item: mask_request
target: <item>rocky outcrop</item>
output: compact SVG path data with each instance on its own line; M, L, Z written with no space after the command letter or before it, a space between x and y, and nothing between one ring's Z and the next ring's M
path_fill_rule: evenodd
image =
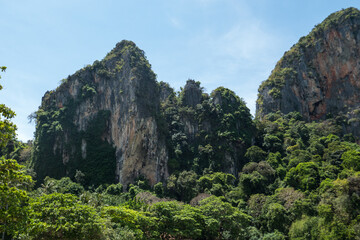
M200 88L200 82L197 82L191 79L188 79L181 93L180 94L180 99L182 106L184 106L190 109L191 109L189 113L185 112L184 111L181 115L181 120L184 126L184 131L188 138L190 142L193 142L199 130L199 123L195 116L196 115L192 113L192 110L196 109L197 105L202 103L202 98L203 90L201 86Z
M332 14L321 23L314 28L309 35L300 39L282 58L278 63L268 79L262 83L259 89L256 114L259 119L263 118L267 113L279 111L285 113L296 111L300 112L306 121L324 119L330 116L336 116L340 114L351 115L351 112L360 107L360 44L360 11L354 8L349 8Z
M211 171L221 171L237 175L243 165L244 154L248 146L250 146L254 133L254 127L250 113L250 111L246 106L245 102L232 91L223 87L216 88L211 94L204 93L200 83L190 79L177 95L176 93L164 83L160 83L162 99L161 104L161 111L164 117L168 148L169 152L169 170L171 173L178 172L185 170L193 170L200 174Z
M33 165L40 178L48 175L53 177L65 175L72 176L77 169L83 171L88 178L88 184L99 184L95 179L101 175L110 182L116 180L125 186L141 176L147 179L151 185L163 180L167 177L167 150L164 137L160 134L157 121L160 102L159 89L153 72L143 52L131 41L122 41L101 61L95 61L93 65L85 67L66 79L55 91L47 92L43 98L42 104L37 113L37 128L35 138L35 151L33 161ZM55 127L51 128L56 122Z
M191 107L195 108L197 104L200 104L202 99L202 94L203 92L201 87L200 86L200 82L197 82L193 80L189 79L190 80L187 80L186 84L182 92L182 104L185 106Z
M160 82L159 84L160 92L160 102L165 102L169 97L171 95L175 96L175 93L173 88L171 88L169 84L164 82Z
M101 61L97 61L63 80L61 85L54 91L47 92L42 99L42 104L36 114L36 129L32 165L37 174L39 184L47 176L58 178L65 176L74 177L79 169L85 176L85 185L90 186L119 181L126 188L129 183L135 182L137 178L146 179L152 185L160 181L164 182L169 174L191 169L201 174L205 171L223 171L236 175L244 163L243 158L246 148L250 146L254 131L251 115L243 100L230 90L222 87L217 88L209 95L204 93L200 83L189 79L183 89L177 93L165 82L158 83L144 54L133 42L122 41Z

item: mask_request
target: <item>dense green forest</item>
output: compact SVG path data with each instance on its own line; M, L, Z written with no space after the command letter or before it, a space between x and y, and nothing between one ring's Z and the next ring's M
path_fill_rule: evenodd
M59 179L47 178L35 188L35 175L30 167L29 161L32 149L31 142L25 144L16 140L16 126L10 122L15 113L4 105L0 105L0 141L1 145L0 176L0 230L3 239L191 239L332 239L360 239L360 148L352 135L342 133L345 124L343 117L331 118L323 121L307 123L303 121L301 115L295 112L287 114L271 113L261 120L252 120L245 103L232 92L224 88L219 88L215 92L235 101L224 102L221 111L207 101L209 96L205 95L201 105L195 109L182 107L183 93L173 94L162 105L165 118L169 118L173 124L162 129L170 135L169 147L173 155L169 164L171 174L165 182L160 182L151 187L145 178L140 178L128 186L113 184L89 185L83 172L77 171L73 178L66 177ZM204 136L205 142L195 141L191 144L202 150L195 153L185 140L177 119L184 115L201 122L205 119L217 122L217 135ZM241 162L241 170L237 175L221 172L225 154L235 142L247 147ZM235 119L243 119L243 125L237 126Z

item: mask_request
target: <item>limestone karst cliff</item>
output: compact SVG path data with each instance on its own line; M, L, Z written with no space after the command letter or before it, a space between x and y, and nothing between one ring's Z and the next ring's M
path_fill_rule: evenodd
M170 171L193 170L201 174L205 171L221 171L230 173L236 176L244 164L244 154L247 147L251 145L251 140L254 134L254 127L249 110L246 106L245 102L232 91L223 87L216 88L211 94L204 93L200 83L189 79L177 98L174 91L165 84L162 84L161 91L163 96L167 96L167 98L162 100L161 107L161 111L167 124L167 129L166 133L168 141L169 157L169 161L168 165Z
M257 116L260 118L269 113L279 111L286 113L294 111L300 112L306 121L324 119L328 117L334 117L343 114L348 120L352 119L358 115L360 104L360 64L359 60L360 54L360 11L354 8L349 8L333 13L320 24L316 26L306 37L302 37L291 49L284 54L267 80L263 82L259 88L259 93L257 103ZM355 128L358 123L349 121L354 126L346 127L352 130L356 135L360 134Z
M47 176L59 178L65 176L74 177L79 170L85 174L85 185L97 185L103 183L119 182L126 186L139 178L146 180L152 185L167 178L169 174L185 170L193 170L200 174L204 171L223 171L237 175L244 163L243 157L246 149L251 143L254 130L249 109L245 106L245 102L228 89L221 87L208 94L204 93L200 83L190 79L178 94L166 83L158 82L143 52L131 41L122 41L101 61L97 61L63 80L61 85L55 90L47 92L43 97L41 105L36 113L36 129L32 165L40 182Z
M73 177L76 170L82 171L89 185L101 182L113 182L115 178L123 184L127 184L140 176L144 176L153 184L167 177L167 149L165 145L165 140L159 133L156 119L158 114L160 101L156 78L143 52L131 41L122 41L101 61L95 61L93 65L85 67L69 77L54 91L47 92L42 99L42 104L36 114L37 121L34 156L32 162L40 180L45 176L59 177L67 175Z

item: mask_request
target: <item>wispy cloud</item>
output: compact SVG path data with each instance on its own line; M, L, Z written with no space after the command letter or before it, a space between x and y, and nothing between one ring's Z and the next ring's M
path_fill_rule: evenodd
M241 60L241 59L248 60L259 60L259 57L266 55L268 51L276 41L274 36L268 33L262 29L260 23L241 23L235 26L218 39L216 40L221 47L221 51L226 54L236 59Z
M257 89L260 83L267 78L275 64L281 49L281 39L275 34L268 31L266 25L261 20L257 19L253 16L246 16L227 28L220 34L207 29L193 39L192 45L197 45L205 48L207 54L204 60L207 66L205 71L198 76L199 80L214 89L219 83L235 91L241 97L243 97L252 113L255 114L255 103L257 96Z
M192 40L194 40L193 44L201 44L206 46L209 52L218 56L219 57L230 59L236 62L241 62L245 61L247 65L252 63L257 64L260 62L266 61L273 54L272 50L276 50L277 46L279 42L276 36L267 32L259 22L250 22L241 22L234 25L222 34L218 35L208 31L204 32Z

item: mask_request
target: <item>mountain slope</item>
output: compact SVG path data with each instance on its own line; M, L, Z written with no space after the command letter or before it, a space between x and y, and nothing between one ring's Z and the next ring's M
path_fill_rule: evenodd
M313 120L323 119L341 114L345 114L349 119L357 115L357 110L360 106L360 83L358 80L360 77L360 49L359 45L360 39L360 11L354 8L350 8L333 13L320 24L315 27L306 37L302 37L289 51L284 54L267 80L263 82L259 88L256 116L262 119L267 113L279 111L286 113L297 111L308 121Z
M205 171L222 171L236 175L245 163L243 158L246 149L251 143L254 133L254 127L249 110L244 101L229 89L219 87L210 94L204 93L200 83L193 80L188 80L183 90L177 94L166 82L158 83L144 54L133 42L122 41L101 61L95 61L93 65L85 67L66 79L55 91L47 92L42 100L42 104L36 114L36 129L32 165L40 182L47 176L58 178L65 176L73 178L80 170L85 176L85 185L90 186L104 183L121 182L125 187L130 183L134 183L137 179L146 180L151 186L160 181L164 182L169 174L185 170L195 171L199 174Z
M167 177L167 152L164 139L159 134L156 119L159 109L159 93L154 74L143 52L131 41L122 41L101 61L95 61L93 65L85 67L63 81L61 85L54 91L47 92L42 100L42 104L36 114L37 120L34 157L32 162L39 179L47 176L60 177L65 175L74 176L77 170L82 171L85 175L88 184L97 184L101 182L114 182L115 178L122 183L126 184L143 174L153 184Z

